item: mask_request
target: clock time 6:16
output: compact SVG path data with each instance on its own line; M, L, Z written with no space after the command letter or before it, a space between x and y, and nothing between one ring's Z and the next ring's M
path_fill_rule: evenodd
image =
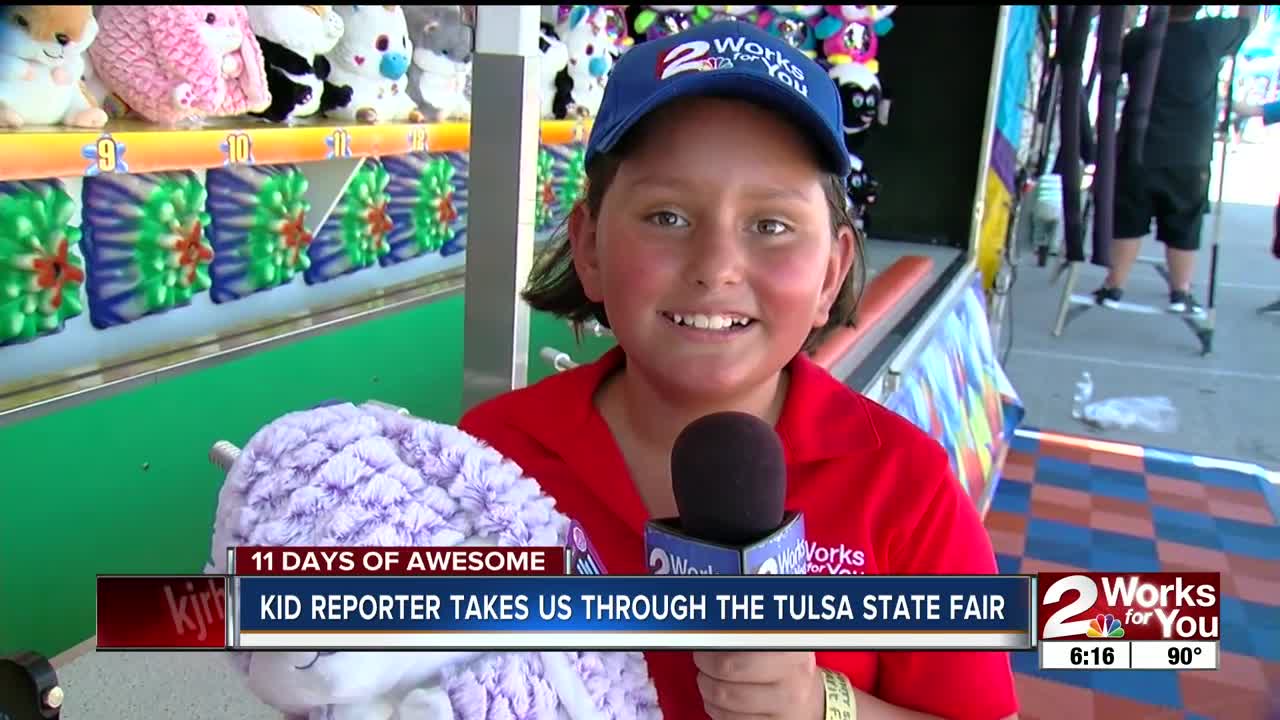
M1115 648L1095 646L1091 648L1074 647L1070 652L1070 661L1072 665L1079 666L1091 665L1098 666L1107 666L1115 664Z

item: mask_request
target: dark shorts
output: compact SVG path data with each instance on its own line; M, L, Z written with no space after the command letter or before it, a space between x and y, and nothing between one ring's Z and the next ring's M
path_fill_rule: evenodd
M1115 238L1138 238L1150 233L1152 219L1156 220L1156 239L1172 248L1182 250L1199 250L1202 223L1209 203L1209 170L1207 166L1135 167L1120 164L1116 178L1113 233Z

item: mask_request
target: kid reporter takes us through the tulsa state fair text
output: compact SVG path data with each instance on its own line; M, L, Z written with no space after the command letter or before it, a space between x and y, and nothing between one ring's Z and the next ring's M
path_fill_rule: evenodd
M589 535L610 573L645 574L643 530L649 518L677 516L670 474L670 455L677 433L698 417L721 411L746 411L774 425L783 443L787 469L786 508L804 516L813 573L918 574L995 574L994 553L976 510L953 476L944 449L914 425L844 386L805 354L853 315L862 285L861 241L846 210L844 179L849 173L839 93L825 71L806 56L751 25L730 21L707 24L632 48L615 65L587 145L587 195L571 212L565 233L536 264L523 297L533 308L579 322L594 318L612 330L618 345L598 360L480 404L466 414L459 425L521 465ZM647 652L647 658L666 718L819 720L827 715L825 684L850 682L858 720L938 717L959 720L999 720L1017 715L1017 701L1007 652Z

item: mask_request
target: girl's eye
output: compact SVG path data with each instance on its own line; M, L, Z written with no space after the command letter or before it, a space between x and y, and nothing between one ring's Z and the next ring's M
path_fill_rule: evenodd
M676 227L685 221L678 214L668 211L659 211L649 216L650 221L657 225L665 227Z
M211 25L215 24L216 20L216 15L213 13L208 13L204 18L206 23Z
M756 232L767 235L778 235L787 232L790 228L786 224L776 220L763 220L756 223Z
M376 38L375 45L376 49L381 52L385 52L389 46L389 38L385 35L381 35Z

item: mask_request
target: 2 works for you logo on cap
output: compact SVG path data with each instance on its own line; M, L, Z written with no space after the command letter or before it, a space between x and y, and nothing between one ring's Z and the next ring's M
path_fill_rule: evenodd
M1044 640L1071 639L1178 640L1198 640L1215 641L1219 639L1219 621L1220 575L1216 573L1092 573L1042 573L1037 576L1038 609L1037 614L1040 636Z
M659 80L665 80L683 73L710 71L757 64L765 75L808 97L808 83L804 70L793 63L777 49L765 47L742 36L717 38L710 40L692 40L681 43L659 56L656 67L656 75Z

